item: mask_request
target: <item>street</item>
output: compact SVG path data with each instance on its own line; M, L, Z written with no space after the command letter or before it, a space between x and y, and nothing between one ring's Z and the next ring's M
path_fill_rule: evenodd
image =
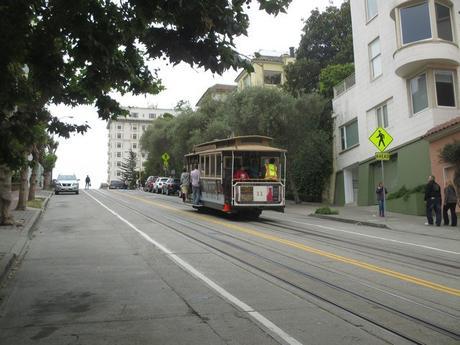
M15 273L0 291L4 298L0 308L0 345L46 344L277 344L460 344L460 234L452 232L417 233L340 223L299 214L264 212L258 221L229 217L213 212L197 211L183 204L179 198L135 191L81 190L79 195L54 195L36 228L29 249Z

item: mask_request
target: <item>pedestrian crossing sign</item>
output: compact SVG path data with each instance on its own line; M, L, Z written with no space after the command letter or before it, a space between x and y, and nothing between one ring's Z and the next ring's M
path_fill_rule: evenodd
M393 140L393 138L384 128L380 127L378 127L372 134L369 138L369 139L379 150L381 152L385 151L389 145L390 145Z

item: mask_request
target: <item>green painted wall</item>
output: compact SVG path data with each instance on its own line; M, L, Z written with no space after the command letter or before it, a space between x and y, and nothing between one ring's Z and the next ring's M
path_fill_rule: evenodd
M384 166L385 184L389 193L395 192L404 185L408 188L412 188L427 182L427 177L431 172L431 165L429 155L429 145L427 141L423 140L418 141L391 152L391 160L384 162ZM381 179L381 167L380 162L372 161L359 165L359 182L358 205L363 206L376 204L375 188Z
M341 206L345 204L344 182L344 176L342 171L338 172L337 172L336 176L335 191L334 200L334 204L337 205Z

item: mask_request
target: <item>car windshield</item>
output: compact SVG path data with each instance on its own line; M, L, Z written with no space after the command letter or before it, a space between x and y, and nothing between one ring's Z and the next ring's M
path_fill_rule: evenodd
M169 179L167 178L163 178L162 177L161 182L165 182Z
M76 180L76 176L74 175L59 175L57 179L58 180Z

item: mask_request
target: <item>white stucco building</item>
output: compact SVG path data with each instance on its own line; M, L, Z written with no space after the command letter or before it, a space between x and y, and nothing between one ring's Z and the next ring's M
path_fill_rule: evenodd
M460 0L351 0L351 9L355 66L355 74L335 87L335 96L333 100L334 132L335 203L367 205L375 204L375 187L381 179L380 162L373 160L376 149L368 139L377 127L382 126L395 138L388 150L391 154L391 160L385 163L385 181L390 193L404 186L410 188L425 183L430 170L428 144L421 138L429 129L459 116L460 32Z
M123 109L129 110L129 115L125 117L120 117L116 120L109 120L107 125L108 133L108 181L121 179L121 166L124 161L129 155L130 149L136 154L138 161L137 168L141 170L143 162L147 159L146 152L141 151L139 142L142 135L148 126L156 119L166 114L176 115L176 111L172 109L144 108L128 107Z

